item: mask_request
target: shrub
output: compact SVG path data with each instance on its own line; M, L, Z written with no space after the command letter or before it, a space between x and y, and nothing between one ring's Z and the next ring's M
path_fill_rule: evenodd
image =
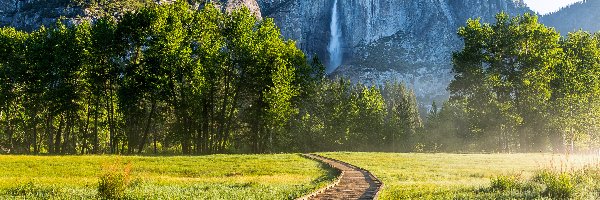
M520 185L519 180L516 176L499 176L495 178L492 178L491 183L491 189L494 191L506 191L516 189Z
M570 174L563 172L559 173L555 173L548 171L542 171L536 176L536 180L540 182L546 186L546 190L543 193L543 195L551 198L558 199L569 199L573 197L576 192L575 184Z
M126 190L129 186L131 182L131 163L124 165L117 161L113 164L104 166L103 169L103 174L100 176L98 188L98 195L100 199L124 199Z

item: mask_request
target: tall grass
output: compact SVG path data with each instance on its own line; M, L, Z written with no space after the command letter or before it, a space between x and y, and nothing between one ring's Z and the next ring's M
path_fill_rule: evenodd
M98 185L98 197L101 199L122 199L126 198L125 193L130 184L132 179L131 174L132 164L130 163L123 165L117 161L113 163L105 165L103 168L103 173L100 177Z
M385 185L379 199L554 199L569 198L576 199L592 197L597 197L589 194L597 194L600 188L591 185L599 185L596 180L600 180L600 177L593 179L599 173L589 173L600 166L592 164L598 163L598 155L584 155L523 154L409 154L387 153L359 153L340 152L336 153L320 153L326 156L342 160L369 170L382 180Z
M308 193L330 182L334 177L329 170L322 168L321 164L294 154L282 154L278 155L217 155L190 157L92 156L0 156L0 199L146 199L241 199L293 199Z

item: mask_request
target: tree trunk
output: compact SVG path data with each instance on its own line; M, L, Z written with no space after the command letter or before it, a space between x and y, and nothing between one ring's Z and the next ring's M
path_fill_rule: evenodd
M54 134L52 132L53 127L50 126L53 126L52 121L53 121L52 117L48 112L46 115L45 130L45 134L47 138L48 153L52 154L53 152L53 146L52 148L53 142L53 138Z
M152 118L156 109L156 100L152 100L151 107L151 108L144 131L143 136L139 144L138 150L138 154L142 153L146 140L147 140L151 125L152 121Z
M185 154L190 154L190 141L189 132L187 124L187 122L189 120L185 119L189 117L185 116L181 116L182 114L181 115L182 112L180 110L180 116L178 120L180 125L182 126L180 131L181 131L182 136L183 135L181 143L182 145L182 153Z
M55 148L54 151L55 153L59 153L62 151L61 148L62 132L64 124L64 113L61 117L59 124L58 130L56 131L56 135L54 138L55 142L54 147Z
M113 91L111 87L110 89L110 82L109 84L109 94L107 98L107 108L108 114L109 134L110 138L109 139L110 153L113 154L117 152L116 150L118 141L117 140L115 131L114 120L114 112L113 95Z
M61 153L65 154L70 152L75 149L73 148L72 150L70 147L70 142L72 142L75 140L72 140L72 131L73 121L73 117L71 113L67 113L66 115L67 115L65 131L64 140L62 144L62 149Z
M39 151L37 143L37 109L35 109L31 118L32 133L31 138L31 144L29 145L33 145L33 153L38 155Z
M154 131L153 134L153 153L156 154L157 154L157 140L156 131Z
M208 99L206 99L204 103L203 110L202 109L203 115L202 132L201 136L202 135L201 139L202 147L201 153L205 154L208 153L209 145L209 132L210 128L209 127L210 122L209 110L210 104Z
M8 137L9 153L14 149L13 133L11 119L10 115L11 115L9 104L7 102L6 106L5 123L6 123L5 132L6 133Z
M94 138L92 154L97 154L99 151L99 142L98 127L99 109L100 100L100 96L97 96L96 99L94 113Z
M89 152L88 147L88 136L89 128L91 113L91 95L87 100L87 105L86 120L84 129L82 132L83 139L82 143L82 154L84 154L87 152Z

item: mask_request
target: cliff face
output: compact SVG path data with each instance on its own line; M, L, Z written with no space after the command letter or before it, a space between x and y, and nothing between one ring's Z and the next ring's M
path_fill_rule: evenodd
M17 27L19 29L32 31L43 25L48 26L53 25L59 17L63 17L67 23L77 23L81 20L95 18L100 9L113 15L119 15L128 10L132 10L151 3L170 3L176 0L127 0L109 1L104 5L81 5L75 0L0 0L0 27L7 26ZM262 16L259 5L256 0L219 0L214 2L220 5L223 9L228 11L244 6L250 9L258 17Z
M339 17L342 34L343 64L332 75L337 76L344 76L353 80L369 84L380 84L388 80L395 80L403 81L414 88L421 102L427 104L434 100L441 100L447 97L446 87L453 77L450 72L452 52L460 49L461 41L456 34L457 28L463 25L467 19L480 17L485 21L492 22L496 12L505 11L512 15L530 11L522 1L500 0L425 0L407 1L385 0L344 0L338 2ZM258 0L264 16L274 18L286 38L297 40L299 47L310 55L318 55L324 63L329 59L327 51L329 40L333 0Z
M337 6L339 14L339 26L341 30L341 47L343 51L342 65L331 75L348 77L356 82L379 84L385 81L394 79L405 82L414 88L421 102L428 104L433 100L441 100L447 97L446 87L452 78L451 72L451 52L461 49L461 42L456 34L457 28L463 25L468 18L480 17L485 21L493 21L493 16L500 11L505 11L512 15L529 11L520 0L413 0L409 1L389 0L339 0ZM327 50L330 38L330 26L332 15L333 0L221 0L213 1L222 5L225 11L245 5L258 16L274 18L286 38L296 40L299 47L309 55L316 55L327 64L329 57ZM2 0L0 4L0 25L8 25L31 30L43 24L48 25L53 23L58 16L65 16L69 19L76 20L82 17L89 17L89 12L84 8L73 6L72 0ZM168 2L173 0L160 0Z
M85 16L84 10L76 6L69 0L2 0L0 3L0 26L11 26L26 30L32 30L38 28L42 25L49 25L53 23L61 16L73 19L79 18L76 16Z
M331 10L334 0L259 0L258 3L260 5L263 17L270 17L275 19L276 23L281 29L282 33L286 38L296 40L299 47L308 55L318 55L324 61L328 58L327 47L329 40L329 26L331 19Z
M259 18L261 18L262 17L261 10L256 0L221 0L221 5L223 5L224 10L230 11L236 9L236 8L245 7L247 8Z

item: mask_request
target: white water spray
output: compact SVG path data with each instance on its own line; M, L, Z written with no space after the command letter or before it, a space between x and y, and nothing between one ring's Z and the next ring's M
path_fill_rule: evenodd
M331 73L341 65L342 61L342 51L340 42L341 38L341 29L338 24L338 7L337 9L338 0L335 0L332 9L332 14L330 28L331 37L330 38L330 42L328 46L329 60L329 65L327 68L326 73Z

